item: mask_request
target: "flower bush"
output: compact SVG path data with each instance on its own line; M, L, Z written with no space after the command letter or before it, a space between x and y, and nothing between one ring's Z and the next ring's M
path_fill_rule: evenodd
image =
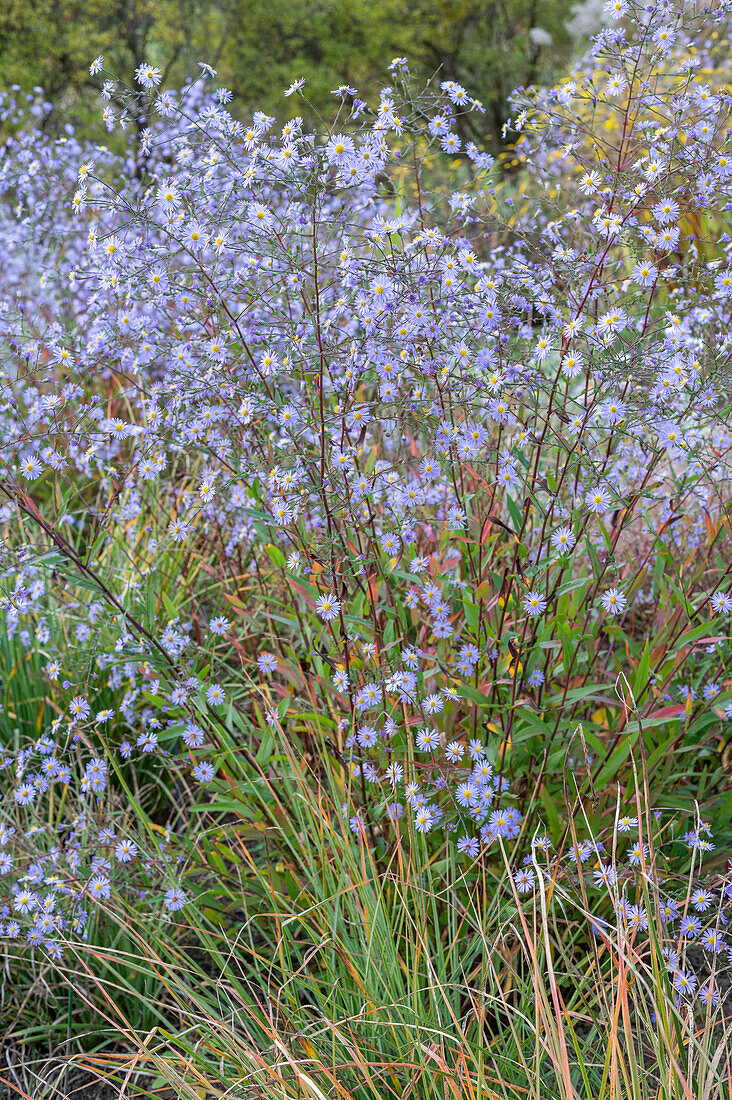
M732 894L723 851L730 838L729 751L732 500L729 374L731 287L729 93L714 50L727 18L664 3L611 3L611 19L574 78L553 89L518 91L513 128L523 171L519 185L457 134L456 117L482 105L453 81L417 89L401 57L373 105L337 88L335 117L321 133L259 114L239 122L210 68L181 92L160 89L160 69L142 65L132 86L108 76L103 122L134 135L120 153L42 134L43 96L5 101L2 312L4 335L2 490L4 659L8 682L2 728L4 793L0 859L3 942L17 960L62 965L108 945L113 914L131 913L177 943L189 921L232 922L238 860L209 839L276 827L291 846L302 832L278 785L319 792L320 826L386 877L414 860L467 890L483 882L484 905L530 938L528 921L555 896L581 916L576 945L653 971L648 1021L668 1012L693 1031L696 1012L715 1009L732 950L724 935ZM462 158L457 191L443 186L436 154ZM431 914L438 924L445 898L436 886ZM701 984L695 949L713 961ZM284 95L306 95L299 80Z

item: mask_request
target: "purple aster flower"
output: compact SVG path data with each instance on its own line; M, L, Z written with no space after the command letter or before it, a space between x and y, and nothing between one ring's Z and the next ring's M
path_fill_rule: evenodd
M531 591L523 598L523 606L528 615L532 617L540 615L547 608L547 601L539 592Z
M170 911L177 911L183 908L186 903L186 893L180 888L170 888L165 893L163 901L164 906Z

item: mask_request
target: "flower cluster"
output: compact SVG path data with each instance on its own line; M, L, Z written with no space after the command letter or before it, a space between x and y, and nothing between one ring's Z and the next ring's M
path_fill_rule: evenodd
M448 842L467 862L512 854L516 892L530 896L541 879L586 864L583 887L636 931L650 918L630 896L646 872L648 836L618 850L612 828L567 854L557 846L566 828L559 776L570 770L577 798L626 789L630 738L672 746L683 734L702 760L722 751L717 731L731 715L732 485L727 376L732 312L732 238L721 228L732 201L728 74L697 76L705 33L664 2L665 37L643 7L630 4L594 45L580 76L550 90L522 92L513 125L528 181L518 190L478 148L460 142L458 116L481 105L454 81L419 93L401 61L372 105L338 89L336 118L327 134L306 132L300 117L236 119L209 69L182 91L160 90L161 70L143 63L132 87L107 79L102 120L110 131L138 122L123 153L45 138L32 123L47 107L31 98L30 119L9 138L2 171L4 364L0 461L3 614L9 646L44 670L43 722L2 747L7 793L0 843L3 932L59 955L61 934L84 929L89 904L135 890L171 914L187 901L171 829L154 852L131 832L130 779L173 774L213 798L234 757L282 738L328 749L342 774L344 827L372 846ZM727 919L728 887L709 892L706 910L665 893L659 919L717 952L710 930ZM671 957L676 990L685 997L694 985L678 953ZM709 834L689 834L686 854L713 847ZM638 827L630 814L618 822L619 835ZM434 167L461 153L461 167ZM6 97L7 119L21 107Z

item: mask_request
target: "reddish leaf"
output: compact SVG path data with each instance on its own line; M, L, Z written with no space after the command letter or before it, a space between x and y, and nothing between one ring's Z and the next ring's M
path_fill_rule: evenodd
M686 708L686 703L673 705L658 709L646 717L646 720L655 720L671 718L679 715L685 712Z

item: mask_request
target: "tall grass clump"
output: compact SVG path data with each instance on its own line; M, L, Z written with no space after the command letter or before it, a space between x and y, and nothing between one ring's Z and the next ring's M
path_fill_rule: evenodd
M54 1043L120 1084L193 1096L673 1098L732 1096L728 1013L730 784L732 507L730 389L732 149L728 137L727 8L618 1L575 75L555 88L518 90L512 127L521 175L507 180L484 152L459 140L455 119L482 104L454 81L417 88L402 57L371 106L347 86L334 91L335 117L310 133L299 118L236 120L210 67L182 91L161 90L159 69L141 65L131 87L108 75L103 116L108 130L131 128L127 153L47 138L32 123L44 100L3 103L15 128L3 161L4 442L0 454L5 700L1 719L0 917L6 968L29 994L14 1005L9 1035L28 1043L35 1004ZM290 107L308 86L298 80L284 94ZM439 172L441 155L462 167Z

